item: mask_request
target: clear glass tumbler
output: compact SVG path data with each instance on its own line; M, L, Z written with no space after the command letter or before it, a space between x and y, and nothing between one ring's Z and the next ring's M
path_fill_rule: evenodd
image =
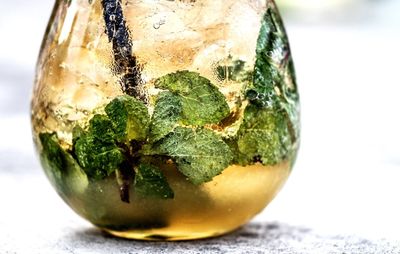
M57 0L46 33L38 62L32 104L33 137L45 172L54 187L65 202L78 214L100 228L114 235L127 238L155 240L179 240L203 238L224 234L246 223L271 201L289 176L299 144L299 103L292 58L286 33L275 4L269 0Z

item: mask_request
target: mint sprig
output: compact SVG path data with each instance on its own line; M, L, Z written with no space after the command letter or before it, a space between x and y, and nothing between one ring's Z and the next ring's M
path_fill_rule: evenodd
M42 145L42 162L46 168L51 169L56 179L61 180L70 172L81 172L89 182L115 176L120 187L122 201L129 202L129 194L131 189L139 196L166 199L171 199L175 196L163 172L163 163L158 163L160 159L173 161L178 171L196 186L210 181L231 164L250 165L256 163L267 165L273 165L289 158L295 151L298 135L298 98L293 65L286 35L283 29L279 15L273 8L269 8L263 18L257 43L255 67L253 71L247 71L245 62L239 60L224 62L224 66L217 67L216 72L219 79L241 82L245 88L242 96L248 100L248 104L243 114L243 120L237 132L228 138L210 128L219 127L223 128L223 123L231 114L227 101L217 86L198 73L185 70L168 74L154 81L155 87L162 90L154 99L154 113L150 115L145 100L126 95L116 97L104 108L105 114L96 114L90 120L88 126L76 126L73 131L72 148L66 151L60 146L56 134L44 133L38 135ZM116 29L111 21L106 28L114 46L114 53L118 53L121 48L111 33ZM102 1L110 12L113 5L108 1ZM125 24L120 20L120 29ZM105 18L109 18L106 11Z

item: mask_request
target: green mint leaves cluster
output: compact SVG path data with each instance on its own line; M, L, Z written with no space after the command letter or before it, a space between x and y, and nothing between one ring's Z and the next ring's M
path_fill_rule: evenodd
M156 88L165 90L156 97L154 111L150 117L146 105L133 97L126 95L115 98L105 108L105 114L94 115L85 129L80 126L76 126L73 131L73 143L72 150L68 152L63 150L54 139L56 134L41 134L52 138L50 143L45 139L41 139L43 148L43 154L56 152L74 160L90 179L96 180L103 179L115 173L122 188L126 179L130 180L127 185L133 185L135 192L140 196L164 198L173 198L174 194L163 173L163 169L157 166L170 159L174 161L178 170L194 184L198 185L210 181L224 170L233 161L233 154L220 135L204 126L208 124L218 124L231 113L223 95L210 81L196 73L187 71L181 71L159 78L155 83ZM62 156L46 156L53 159L51 168L62 170L63 166L57 161L62 160ZM121 195L126 202L127 193Z
M245 91L245 97L250 102L245 111L243 123L239 131L237 139L238 163L245 164L251 161L260 161L266 164L273 164L286 158L290 157L294 157L299 136L299 100L293 61L291 56L289 44L284 28L283 23L276 7L272 3L270 7L264 15L262 21L256 49L256 60L254 69L252 82L249 83ZM257 155L251 159L250 155Z
M76 126L73 131L73 142L71 150L65 150L60 146L56 134L44 133L39 135L43 151L41 155L43 164L52 169L56 178L61 179L72 168L75 175L86 179L85 184L94 180L99 180L115 175L120 186L121 200L129 203L129 190L133 189L136 196L169 199L174 198L174 193L165 175L166 169L162 167L168 162L172 161L178 170L193 184L198 185L210 181L230 165L237 164L245 166L260 163L264 165L274 165L294 155L298 134L298 98L293 66L288 43L279 15L273 8L269 8L263 19L257 45L254 71L247 71L245 62L235 59L230 66L217 66L216 71L219 80L229 80L244 83L243 97L248 100L240 127L235 136L223 137L209 127L213 125L222 126L222 122L230 116L231 112L224 95L208 79L190 71L180 71L162 76L154 82L156 88L162 91L154 98L154 111L150 116L148 108L142 101L127 95L120 96L111 101L104 109L105 113L93 115L87 126Z

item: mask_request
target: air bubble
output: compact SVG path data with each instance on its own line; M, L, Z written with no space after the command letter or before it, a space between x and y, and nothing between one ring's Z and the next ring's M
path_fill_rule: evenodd
M164 25L166 21L163 19L160 20L160 21L153 24L153 28L155 29L159 29L162 25Z

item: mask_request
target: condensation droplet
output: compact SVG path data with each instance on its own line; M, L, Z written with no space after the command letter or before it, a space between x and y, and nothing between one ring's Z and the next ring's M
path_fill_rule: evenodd
M153 26L154 29L159 29L160 28L160 24L158 23L154 23Z
M164 20L166 19L161 19L161 20L153 24L153 28L155 29L159 29L162 25L164 25L166 21Z

